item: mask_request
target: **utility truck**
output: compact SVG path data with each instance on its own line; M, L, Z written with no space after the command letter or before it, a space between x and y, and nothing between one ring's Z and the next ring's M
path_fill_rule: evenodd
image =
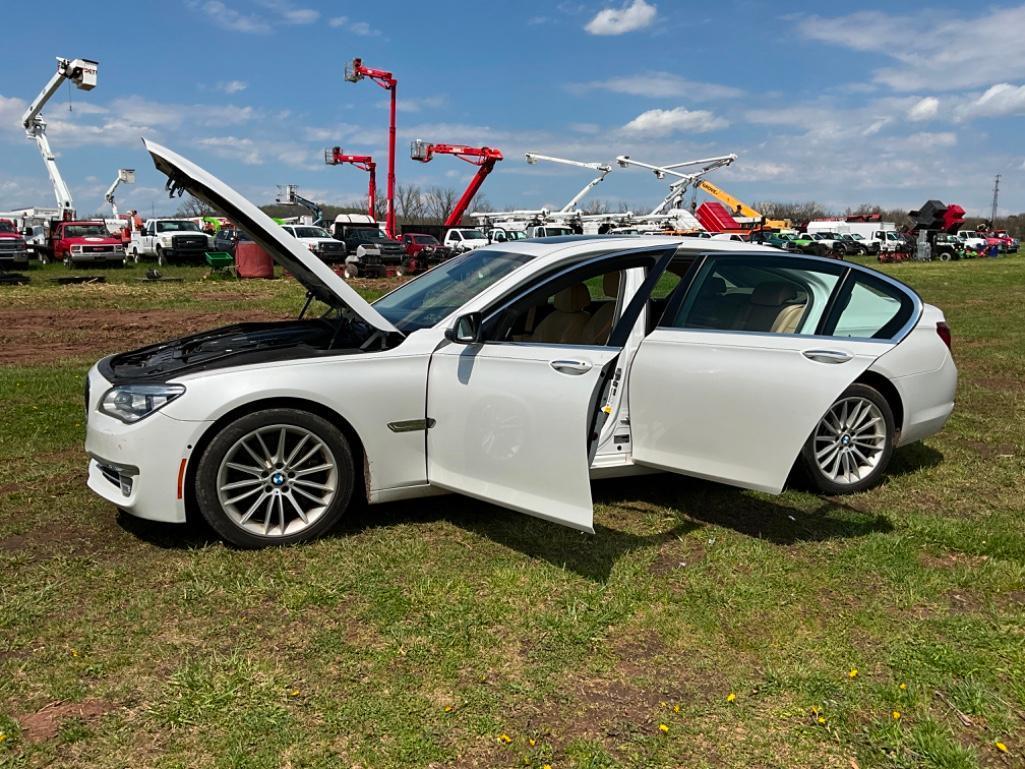
M55 221L51 223L45 252L46 258L64 262L65 267L72 268L84 263L112 263L121 265L125 264L125 249L120 239L111 235L103 220Z
M146 259L155 259L160 266L173 261L182 261L201 263L204 259L205 253L211 250L213 239L200 229L199 225L188 219L149 219L142 230L132 232L129 250L132 261L138 263Z

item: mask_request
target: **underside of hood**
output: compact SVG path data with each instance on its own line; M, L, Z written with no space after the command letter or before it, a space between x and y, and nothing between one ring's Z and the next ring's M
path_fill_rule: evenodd
M179 190L185 191L220 211L244 231L280 265L289 272L317 299L332 307L348 309L374 328L386 333L400 334L399 330L386 319L302 243L287 232L270 217L238 192L191 161L160 145L143 139L144 145L152 157L156 168L168 177L168 188L173 194Z

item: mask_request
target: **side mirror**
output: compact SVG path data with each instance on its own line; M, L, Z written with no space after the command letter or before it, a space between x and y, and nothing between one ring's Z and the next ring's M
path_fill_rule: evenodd
M452 327L445 330L445 337L451 342L459 344L474 344L479 342L481 327L482 317L480 312L474 312L458 317Z

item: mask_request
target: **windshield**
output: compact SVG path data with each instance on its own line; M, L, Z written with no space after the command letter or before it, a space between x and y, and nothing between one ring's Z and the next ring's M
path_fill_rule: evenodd
M201 231L196 223L185 221L158 221L156 224L156 230L158 233L183 231L186 232L199 232Z
M865 239L859 234L853 234L848 237L850 237L855 240L861 240Z
M15 232L13 225L8 222L4 221L0 221L0 232L4 232L11 233Z
M531 255L483 249L468 252L445 262L373 303L374 308L401 331L407 334L436 324L496 282L532 259Z
M64 237L111 237L105 225L101 224L83 224L81 225L70 225L65 228L64 233Z
M418 235L413 238L415 243L419 244L430 245L434 245L438 244L437 239L432 236L428 235Z
M330 234L325 230L323 228L311 226L306 226L302 227L293 227L292 230L295 237L300 238L331 238Z
M544 236L547 237L569 235L574 234L572 229L560 227L544 227Z
M458 230L464 239L485 240L486 236L479 230Z
M507 240L515 240L526 239L526 233L521 230L513 230L505 232Z

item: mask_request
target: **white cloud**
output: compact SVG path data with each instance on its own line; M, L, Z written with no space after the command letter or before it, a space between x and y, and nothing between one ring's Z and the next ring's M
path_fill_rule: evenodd
M375 37L380 35L379 31L372 28L367 22L360 21L349 24L348 27L349 31L358 36L371 37Z
M281 18L279 19L287 24L302 25L314 23L320 18L320 12L314 9L297 7L287 0L258 0L259 4Z
M924 97L913 105L906 113L907 119L913 122L917 122L930 120L937 115L939 107L939 100L935 97Z
M346 16L336 16L338 17L333 17L328 20L328 26L334 28L338 28L343 27L347 23L348 19Z
M989 8L974 17L965 17L929 10L907 15L888 14L880 11L863 11L831 18L812 16L802 19L797 28L805 37L841 47L874 54L894 60L896 64L875 69L873 81L899 91L950 91L987 85L1014 77L1025 77L1025 46L1021 46L1021 31L1025 26L1025 4L1003 8Z
M419 98L402 98L397 101L397 109L401 112L413 113L440 108L447 104L447 99L443 96L430 96ZM378 102L378 106L383 107L389 107L389 101L386 99Z
M271 32L271 25L264 19L256 16L244 14L228 6L220 0L206 0L206 2L200 2L193 0L189 5L202 11L212 23L227 30L253 34L265 34Z
M988 116L1000 116L1016 114L1025 114L1025 85L1017 86L1006 83L999 83L991 87L973 102L965 108L968 117Z
M574 83L567 86L569 90L578 93L584 93L595 90L604 90L616 93L656 98L686 98L698 100L706 100L732 98L744 94L741 89L730 86L688 80L675 74L661 71L650 71L633 75L612 77L605 80Z
M657 14L657 7L642 0L633 0L630 4L622 8L607 8L602 10L584 26L585 30L594 35L619 35L645 28L649 26L655 21Z
M652 136L664 136L684 131L699 133L726 127L730 122L706 110L687 110L681 106L670 110L654 109L642 113L621 128L624 133Z
M238 80L233 80L229 81L216 83L215 89L229 95L239 93L245 90L249 86L246 82Z

